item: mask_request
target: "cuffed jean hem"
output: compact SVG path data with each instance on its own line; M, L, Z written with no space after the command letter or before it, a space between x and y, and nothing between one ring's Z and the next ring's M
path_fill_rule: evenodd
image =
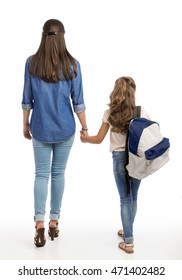
M35 222L39 221L43 221L44 223L44 215L42 214L37 214L34 216L34 220Z
M124 237L124 242L127 244L132 244L134 242L134 238L132 237Z
M49 217L51 221L52 220L58 220L60 216L61 215L57 214L50 213Z

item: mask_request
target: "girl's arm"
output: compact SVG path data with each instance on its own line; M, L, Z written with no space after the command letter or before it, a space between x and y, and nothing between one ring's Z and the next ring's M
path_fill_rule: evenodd
M81 135L80 137L81 141L85 143L100 144L102 142L106 135L109 129L109 124L104 122L103 122L97 134L98 135L92 136L85 136L81 130Z

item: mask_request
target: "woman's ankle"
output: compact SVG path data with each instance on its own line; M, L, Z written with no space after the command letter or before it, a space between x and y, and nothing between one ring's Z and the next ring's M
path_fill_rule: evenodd
M49 226L56 227L57 227L58 221L56 220L50 220L49 225Z
M44 228L44 222L42 221L36 221L36 228L37 230L41 228Z

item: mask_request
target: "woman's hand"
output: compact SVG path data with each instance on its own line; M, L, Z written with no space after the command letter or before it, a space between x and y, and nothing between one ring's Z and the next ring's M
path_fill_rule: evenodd
M86 143L86 140L85 139L88 135L88 131L85 131L81 130L80 133L80 138L81 142Z
M30 131L29 124L27 124L25 125L24 123L23 128L23 134L25 138L31 140L32 138Z

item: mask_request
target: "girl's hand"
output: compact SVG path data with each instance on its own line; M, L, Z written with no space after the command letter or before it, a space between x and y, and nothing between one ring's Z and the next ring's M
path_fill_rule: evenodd
M28 125L23 125L23 134L25 138L31 140L32 138L30 131L29 125L27 124Z

